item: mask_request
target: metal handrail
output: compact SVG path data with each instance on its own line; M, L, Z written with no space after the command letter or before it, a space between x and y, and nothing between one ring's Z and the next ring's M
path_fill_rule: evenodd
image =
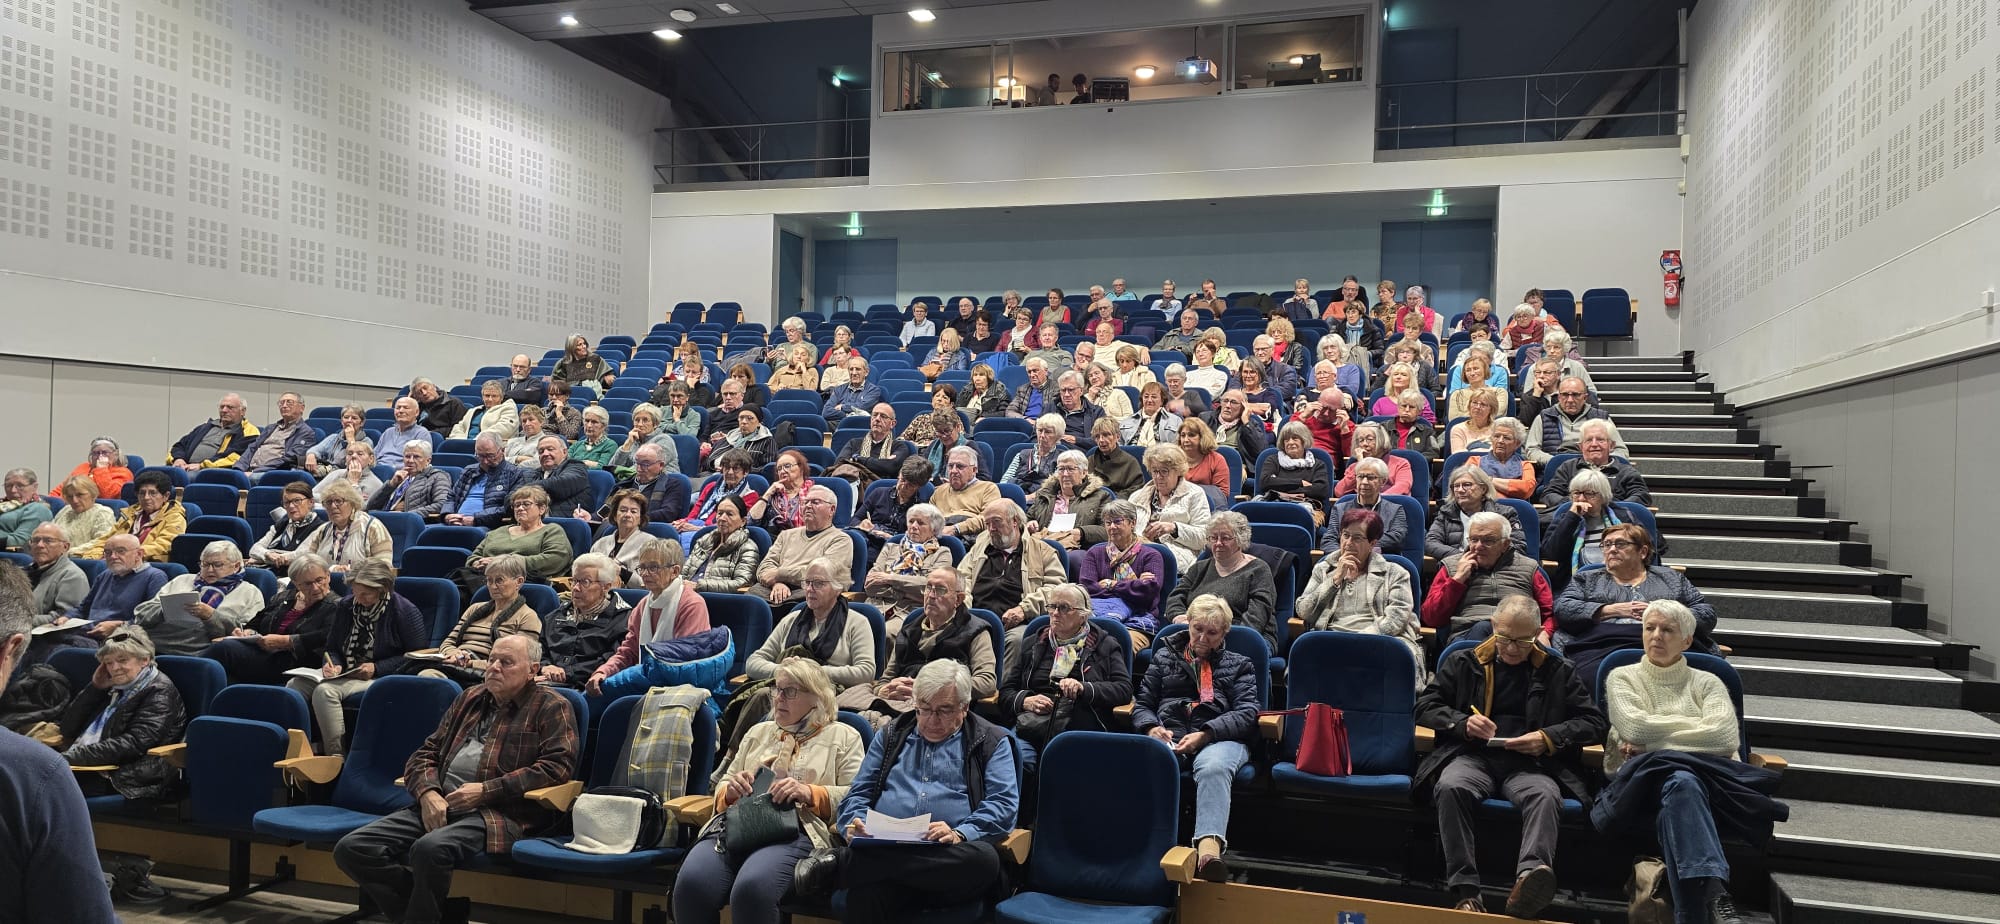
M1378 149L1403 149L1405 132L1434 132L1470 128L1520 127L1519 143L1531 142L1530 126L1570 124L1570 134L1587 133L1600 124L1618 120L1651 118L1656 120L1655 135L1673 134L1686 114L1677 85L1671 88L1656 77L1685 72L1681 64L1599 68L1526 74L1432 80L1380 85L1378 89ZM1440 93L1451 93L1444 88L1516 82L1521 83L1520 116L1406 124L1400 122L1409 90L1431 88ZM1648 81L1655 82L1655 105L1646 112L1611 112L1611 107ZM1577 113L1564 113L1564 104L1593 78L1614 77L1636 78L1621 85L1616 81L1596 81L1605 92ZM1548 140L1566 140L1561 129L1555 129ZM1455 135L1442 144L1450 146L1460 143ZM1438 146L1419 142L1420 147ZM1507 143L1514 139L1502 139L1498 143ZM1483 140L1469 143L1497 143Z
M1379 84L1377 88L1382 90L1418 86L1503 81L1572 76L1584 76L1627 73L1641 71L1677 71L1681 69L1679 65L1659 65L1616 68L1542 72L1538 73L1481 77L1456 78L1439 80Z
M855 117L757 123L734 123L716 126L669 126L654 129L656 133L696 132L726 130L840 123L861 123L870 121L869 117Z
M1487 127L1513 125L1528 123L1573 122L1589 119L1610 120L1614 119L1650 117L1655 118L1685 114L1685 109L1632 113L1613 113L1595 116L1581 115L1474 121L1419 124L1402 124L1376 128L1377 132L1408 131L1466 127Z

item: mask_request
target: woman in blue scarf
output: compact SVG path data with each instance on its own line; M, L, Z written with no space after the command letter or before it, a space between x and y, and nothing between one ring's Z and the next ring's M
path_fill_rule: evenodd
M132 800L159 800L171 794L173 775L161 759L147 755L150 749L181 740L186 717L176 687L157 670L152 640L143 628L127 625L114 630L98 648L98 666L88 685L76 695L59 722L62 755L72 767L107 767L106 773L78 773L77 780L86 795L118 794Z

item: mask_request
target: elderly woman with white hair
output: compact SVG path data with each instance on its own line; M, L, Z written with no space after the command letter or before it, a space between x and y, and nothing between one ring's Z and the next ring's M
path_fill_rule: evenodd
M1225 511L1213 516L1206 527L1209 557L1197 561L1184 572L1167 600L1163 615L1173 623L1187 623L1190 601L1201 595L1213 595L1228 603L1230 612L1241 616L1236 621L1257 631L1273 652L1278 651L1275 615L1276 581L1267 563L1247 551L1252 540L1249 521L1241 512Z
M625 440L620 444L607 463L607 467L615 469L636 468L635 452L643 445L652 445L661 449L661 459L665 466L664 472L679 472L679 454L674 434L661 429L662 412L659 406L649 402L644 402L635 406L630 413L631 427Z
M1356 465L1350 463L1366 458L1378 458L1388 467L1388 480L1381 490L1382 493L1409 496L1412 489L1412 472L1409 461L1393 454L1393 443L1386 429L1378 422L1364 421L1356 424L1352 437L1352 456L1346 472L1331 491L1336 498L1355 492Z
M901 626L905 615L923 607L926 575L938 568L953 567L951 550L940 539L944 525L944 516L936 507L926 502L910 506L906 516L906 531L899 537L885 543L863 581L867 602L881 610L891 628L887 631L893 636Z
M1518 514L1512 506L1496 501L1492 479L1483 470L1472 464L1465 464L1448 475L1447 494L1430 523L1425 541L1426 555L1439 561L1464 549L1466 526L1471 517L1483 511L1495 513L1508 521L1510 541L1516 551L1526 553L1525 537Z
M1229 875L1224 859L1234 777L1249 757L1248 745L1256 740L1260 703L1255 672L1249 658L1225 648L1234 610L1224 598L1203 592L1187 603L1183 617L1188 631L1168 637L1154 657L1134 699L1132 722L1134 730L1167 743L1192 771L1196 785L1194 843L1197 853L1196 874L1207 881L1225 881ZM1228 528L1215 528L1211 535L1228 534Z
M1601 542L1607 529L1630 521L1630 515L1618 509L1608 479L1596 470L1586 468L1569 477L1567 497L1568 505L1551 518L1542 535L1542 547L1537 551L1543 560L1554 563L1549 569L1551 580L1559 584L1570 574L1592 565L1606 564Z
M1493 423L1490 436L1490 447L1474 461L1489 477L1493 484L1494 493L1502 497L1532 501L1537 484L1535 463L1525 457L1527 429L1519 419L1510 416L1497 418Z
M385 525L362 510L361 494L348 484L336 482L330 485L322 484L318 494L326 510L327 520L307 537L301 549L318 555L327 561L333 574L342 574L361 560L378 559L385 563L391 562L393 554L393 539Z
M1104 506L1101 518L1107 539L1089 548L1079 570L1079 581L1091 599L1087 603L1093 614L1115 618L1130 630L1135 645L1146 645L1158 628L1163 593L1164 559L1159 551L1141 540L1137 527L1140 520L1139 507L1130 501L1116 500Z
M286 671L303 666L316 667L323 663L328 624L338 601L331 593L331 578L326 561L307 552L292 558L285 572L289 580L262 610L228 635L199 653L221 664L230 683L283 684Z
M12 550L25 548L36 527L51 520L55 514L41 496L37 474L30 468L16 468L6 472L4 477L5 493L0 499L0 548Z
M816 847L831 846L823 825L803 824L792 836L738 857L720 847L730 808L753 793L761 773L773 773L767 788L774 803L812 815L829 824L861 767L866 750L858 731L837 719L836 695L821 666L807 658L793 656L780 661L775 670L770 717L748 729L729 762L717 771L713 810L717 821L704 829L701 839L689 850L672 889L673 919L684 924L719 924L723 907L738 924L777 924L783 918L779 905L790 888L796 865Z
M1320 548L1328 555L1339 554L1340 545L1338 525L1351 510L1366 510L1376 515L1382 525L1377 542L1378 548L1385 549L1391 554L1401 554L1410 525L1403 508L1395 502L1383 502L1384 489L1389 479L1389 467L1381 458L1363 458L1350 465L1349 475L1355 487L1353 495L1345 495L1335 503L1328 519L1327 529L1322 530Z
M620 446L608 438L609 412L599 405L590 405L582 410L582 434L570 443L567 450L569 458L583 463L587 468L596 469L608 467Z
M806 340L807 326L803 319L794 316L786 318L779 326L784 339L773 343L763 351L762 360L766 365L778 366L787 361L796 346L805 346L810 348L811 344Z
M1079 550L1104 540L1105 534L1100 519L1102 506L1113 497L1106 490L1103 482L1089 471L1089 460L1082 451L1064 450L1057 458L1054 477L1047 480L1030 501L1028 530L1042 538L1057 542L1066 549Z
M161 758L148 754L151 749L181 740L185 725L184 706L175 686L155 665L156 647L144 628L126 625L113 631L96 650L98 665L88 684L78 691L60 718L58 750L72 767L114 766L112 773L79 773L76 778L86 796L117 794L132 800L158 800L172 793L175 774Z
M264 607L264 597L258 586L243 579L243 556L231 540L215 540L202 549L198 572L171 578L152 599L139 603L134 609L134 621L147 630L158 654L195 655L217 640L228 636L239 626L246 624Z
M1569 334L1559 331L1554 331L1545 335L1542 340L1544 358L1558 362L1558 380L1574 377L1581 380L1591 394L1595 395L1598 391L1585 363L1577 356L1570 352L1574 342Z
M1086 586L1064 583L1051 588L1047 597L1048 624L1026 643L1019 667L1010 673L998 696L1001 713L1012 716L1016 734L1041 748L1058 733L1069 730L1100 731L1121 730L1112 710L1132 700L1133 681L1124 643L1090 623L1091 605Z
M915 706L874 740L835 816L835 827L853 838L868 835L865 818L870 810L896 818L928 813L931 820L921 838L931 844L920 851L903 846L858 845L815 852L797 866L795 887L801 896L820 899L842 885L847 889L846 921L869 924L903 921L921 907L987 894L1003 875L997 845L1015 826L1021 798L1020 771L1005 730L972 713L973 680L966 666L949 658L928 662L915 676L911 696Z
M520 431L519 408L515 401L506 398L502 382L498 379L489 379L481 385L481 405L470 410L451 429L449 439L475 439L484 434L489 434L503 443Z
M557 609L542 621L543 655L539 682L580 689L622 644L630 628L632 606L613 590L619 585L620 565L612 556L593 552L580 556L572 563L570 591Z
M1133 493L1131 501L1137 512L1135 531L1148 541L1164 544L1175 557L1178 570L1185 572L1207 546L1207 526L1213 513L1208 496L1201 486L1188 478L1189 465L1186 453L1176 444L1162 443L1147 449L1142 460L1151 480Z
M1741 734L1734 704L1725 683L1713 673L1692 667L1684 656L1698 632L1696 615L1675 601L1663 600L1646 605L1642 617L1644 659L1610 672L1603 685L1608 727L1603 769L1612 779L1590 812L1598 831L1625 839L1646 853L1657 847L1663 861L1677 922L1740 922L1729 888L1730 867L1721 842L1725 835L1760 844L1770 839L1774 822L1788 819L1789 807L1772 799L1780 776L1763 765L1740 763Z
M468 688L483 680L494 644L503 637L521 634L539 638L543 628L541 617L520 592L528 574L524 558L514 554L500 554L489 559L483 568L488 599L469 605L438 649L438 661L413 663L420 675L450 679Z

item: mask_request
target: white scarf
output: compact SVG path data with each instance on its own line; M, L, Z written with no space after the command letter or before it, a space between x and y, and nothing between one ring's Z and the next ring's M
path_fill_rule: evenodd
M672 640L679 604L687 582L677 578L673 583L646 601L646 608L652 621L650 626L642 626L649 635L641 641L641 645Z

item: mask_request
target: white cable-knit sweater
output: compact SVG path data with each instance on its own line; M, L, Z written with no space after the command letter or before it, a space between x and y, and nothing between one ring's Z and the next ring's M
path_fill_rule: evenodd
M1675 750L1735 758L1739 745L1739 729L1734 707L1722 679L1711 673L1693 668L1682 658L1669 667L1659 667L1646 660L1613 670L1605 680L1605 699L1610 726L1605 745L1604 772L1615 775L1624 760L1620 752L1621 743L1632 743L1646 750Z

